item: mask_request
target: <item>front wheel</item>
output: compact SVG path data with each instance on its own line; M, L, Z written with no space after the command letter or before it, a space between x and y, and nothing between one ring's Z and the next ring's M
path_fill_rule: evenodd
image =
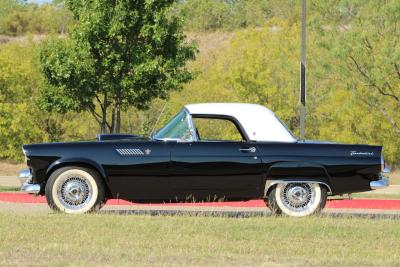
M326 188L317 183L280 183L271 191L268 197L269 202L271 202L271 210L281 212L287 215L297 217L301 217L310 215L318 213L322 210L325 205L327 197L327 193Z
M65 167L58 169L52 173L46 185L45 192L48 204L54 210L72 214L80 214L98 210L105 204L105 192L102 179L95 171L87 168L75 167Z

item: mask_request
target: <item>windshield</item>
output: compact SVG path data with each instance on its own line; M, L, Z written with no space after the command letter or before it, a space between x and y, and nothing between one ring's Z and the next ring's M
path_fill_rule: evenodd
M188 115L186 111L182 110L162 128L154 135L154 139L163 140L170 140L189 141L193 141L193 136L190 130L189 123Z

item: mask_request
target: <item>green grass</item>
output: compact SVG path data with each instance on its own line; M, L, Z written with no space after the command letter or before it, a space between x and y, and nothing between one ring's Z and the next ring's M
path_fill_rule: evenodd
M5 186L1 186L0 184L0 192L11 192L20 191L20 188L19 187Z
M189 266L357 266L373 265L378 266L391 266L398 265L400 261L400 225L398 220L379 219L375 220L347 218L312 217L304 219L264 217L242 218L174 216L142 216L94 215L71 216L63 215L26 215L0 214L0 265L81 266Z

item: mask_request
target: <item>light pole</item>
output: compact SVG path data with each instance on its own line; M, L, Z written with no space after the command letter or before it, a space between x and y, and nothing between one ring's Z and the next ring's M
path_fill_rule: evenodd
M300 74L300 128L300 136L301 140L305 140L305 116L306 112L305 108L306 98L306 0L302 0L302 5L301 28L301 51Z

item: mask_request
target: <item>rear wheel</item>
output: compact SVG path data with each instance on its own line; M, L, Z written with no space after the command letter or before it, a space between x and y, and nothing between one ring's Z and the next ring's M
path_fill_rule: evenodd
M48 204L54 210L72 214L80 214L98 210L105 204L105 192L103 182L101 178L96 171L86 168L78 167L74 167L64 167L57 170L52 173L46 185L45 192Z
M269 206L272 212L276 214L280 212L290 216L299 217L307 216L313 214L319 213L325 205L327 197L327 193L326 188L317 183L281 183L271 190L268 196Z

